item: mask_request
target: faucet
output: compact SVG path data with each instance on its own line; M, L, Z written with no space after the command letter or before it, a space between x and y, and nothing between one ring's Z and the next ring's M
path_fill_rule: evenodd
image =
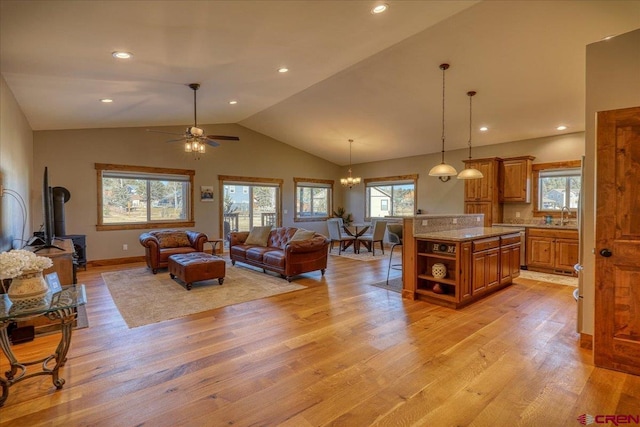
M561 225L565 226L567 222L568 223L570 215L571 215L570 209L566 206L563 206L561 212ZM566 219L565 217L565 210L567 214L567 215Z

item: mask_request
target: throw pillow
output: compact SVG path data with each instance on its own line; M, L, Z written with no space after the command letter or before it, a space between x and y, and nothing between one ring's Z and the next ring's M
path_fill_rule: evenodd
M183 247L192 246L188 238L186 233L182 232L157 232L155 234L159 242L160 248L166 248Z
M290 240L291 241L296 241L307 240L313 238L315 234L315 231L302 229L297 229L297 230L294 234Z
M245 242L246 245L255 245L265 247L267 246L269 236L272 226L254 226L251 230Z

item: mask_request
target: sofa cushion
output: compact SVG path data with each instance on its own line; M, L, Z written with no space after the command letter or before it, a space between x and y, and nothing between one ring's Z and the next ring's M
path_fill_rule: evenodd
M277 248L265 247L261 247L256 246L249 248L246 252L246 259L259 262L263 262L263 258L265 253L272 251L281 251Z
M284 251L277 250L279 251L271 251L264 253L263 258L263 263L267 266L275 267L281 270L285 268L285 263L286 259Z
M290 240L291 241L298 241L307 240L313 238L315 234L315 231L302 229L298 229L294 234Z
M186 233L181 231L167 231L163 232L157 232L153 233L158 240L160 249L167 248L184 247L191 246L191 243L188 238Z
M272 227L270 226L254 226L251 230L245 242L246 245L255 245L259 246L266 247L270 232Z

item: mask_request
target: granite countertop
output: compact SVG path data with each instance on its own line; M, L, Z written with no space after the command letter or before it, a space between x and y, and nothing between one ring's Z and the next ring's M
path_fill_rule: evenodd
M419 233L414 235L415 238L444 240L453 241L466 241L511 234L520 230L524 230L524 227L510 224L509 226L477 227L453 230Z
M507 227L530 228L554 229L573 230L578 230L577 224L571 223L566 225L554 224L536 224L532 223L524 224L496 223L492 225L495 227Z

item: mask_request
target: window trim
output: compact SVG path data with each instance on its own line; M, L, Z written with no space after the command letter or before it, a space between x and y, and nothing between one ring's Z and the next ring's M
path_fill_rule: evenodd
M553 217L561 217L561 211L557 211L539 210L539 188L540 172L547 170L572 169L581 169L581 160L572 160L570 161L556 162L533 164L532 167L532 192L533 214L534 216L545 216L549 215ZM576 212L578 209L570 209L571 212Z
M195 170L166 168L126 165L95 163L96 174L97 178L97 218L96 231L124 230L145 229L165 228L169 227L174 228L195 227L194 212L194 182ZM189 219L185 221L156 221L140 223L104 224L102 213L104 207L102 181L104 171L116 171L149 174L158 174L181 175L187 176L190 188L189 213Z
M403 182L412 181L414 186L414 210L417 209L418 182L419 174L412 174L408 175L403 175L383 177L367 178L363 179L364 187L364 207L365 221L370 221L372 217L367 216L367 212L368 198L366 197L368 184L377 183L392 185L401 185ZM391 216L397 216L396 214Z
M294 207L293 211L294 215L294 222L312 222L325 221L332 216L333 209L334 187L335 181L333 180L310 178L293 177L294 185ZM326 188L330 191L327 210L327 216L322 217L318 216L314 217L299 217L297 210L299 200L298 197L298 187L300 183L318 184L322 184L321 188Z

